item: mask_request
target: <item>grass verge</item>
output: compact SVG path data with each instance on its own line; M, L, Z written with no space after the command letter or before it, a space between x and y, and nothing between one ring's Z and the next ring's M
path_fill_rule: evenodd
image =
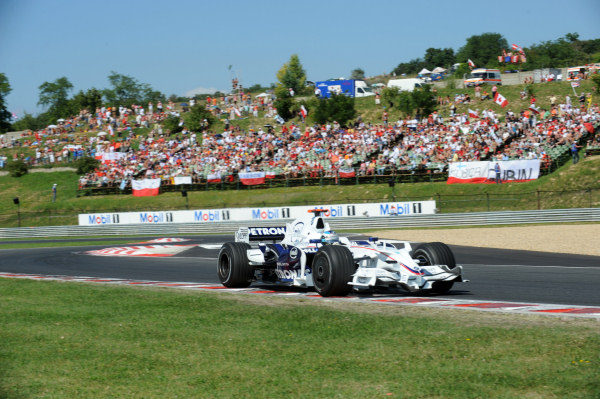
M5 279L0 279L3 305L0 309L0 397L68 397L89 398L112 397L216 397L365 398L392 397L430 398L454 397L459 398L588 398L600 392L599 367L600 339L597 322L572 321L531 317L536 323L508 322L505 315L476 314L471 312L431 313L426 309L378 306L368 309L352 304L330 306L324 301L299 307L292 300L147 289Z

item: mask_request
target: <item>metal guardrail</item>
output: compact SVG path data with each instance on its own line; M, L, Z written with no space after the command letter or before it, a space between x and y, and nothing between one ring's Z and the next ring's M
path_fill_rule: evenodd
M340 230L395 229L400 228L417 227L460 226L543 223L584 222L600 222L600 208L576 208L570 209L488 212L401 216L336 218L327 219L331 227ZM225 233L232 233L242 226L277 226L283 224L290 219L281 219L268 221L251 221L208 223L195 223L139 225L71 226L62 226L7 228L0 229L0 238L62 237L85 236L165 235Z

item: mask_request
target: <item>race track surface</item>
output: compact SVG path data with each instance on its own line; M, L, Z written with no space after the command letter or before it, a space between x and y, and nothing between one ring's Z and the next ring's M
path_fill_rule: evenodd
M600 306L600 257L578 255L457 246L451 246L458 263L464 265L464 275L471 282L456 284L450 293L440 298L527 302L590 306ZM219 244L233 239L230 235L188 236L189 241L180 244L199 244L170 257L134 257L94 256L84 253L91 250L104 249L110 245L92 246L0 250L0 272L96 277L143 280L152 280L219 284L216 274L216 260ZM132 238L123 239L123 244L147 241L148 237L136 239Z

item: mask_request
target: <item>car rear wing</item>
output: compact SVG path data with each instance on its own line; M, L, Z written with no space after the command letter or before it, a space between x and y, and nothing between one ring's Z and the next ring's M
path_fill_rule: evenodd
M286 231L286 227L240 227L238 231L235 234L235 242L244 242L248 243L252 241L278 241L282 240L285 236Z

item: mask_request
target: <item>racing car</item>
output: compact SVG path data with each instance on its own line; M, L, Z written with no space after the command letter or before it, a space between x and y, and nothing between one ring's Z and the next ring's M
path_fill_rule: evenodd
M450 290L455 282L463 282L462 267L456 264L453 253L448 246L440 242L423 243L413 248L410 242L383 240L373 237L363 240L351 241L346 237L340 236L333 231L322 215L326 209L312 209L305 217L297 219L283 227L242 227L235 233L235 242L225 242L219 251L217 271L219 279L224 286L231 288L245 288L255 281L299 287L313 287L320 296L345 296L353 290L366 291L378 287L389 287L400 288L410 292L429 292L444 294Z

